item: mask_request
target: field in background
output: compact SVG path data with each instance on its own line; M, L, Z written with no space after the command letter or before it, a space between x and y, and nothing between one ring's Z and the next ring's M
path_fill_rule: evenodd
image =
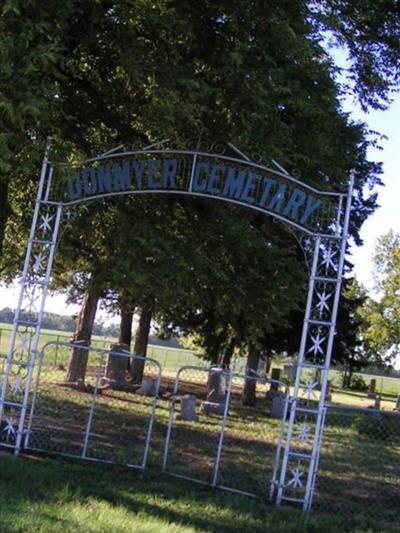
M181 366L190 365L206 367L209 363L189 350L149 344L147 355L160 363L164 374L172 377ZM340 390L341 372L331 369L330 374L332 389L332 403L357 407L372 407L374 400L368 397L366 391ZM355 374L362 377L367 385L371 379L376 379L376 392L381 398L381 409L392 410L395 406L397 397L400 393L400 378L369 374ZM72 333L43 329L41 333L39 349L49 342L58 342L69 343ZM45 364L50 364L66 366L68 362L70 350L67 346L57 346L51 353L52 360L48 360ZM11 328L11 324L0 323L0 353L4 356L7 352ZM116 342L116 338L107 338L94 336L92 340L92 346L96 348L107 349ZM245 369L245 358L237 358L234 365L236 371L243 373ZM274 362L272 366L281 366Z

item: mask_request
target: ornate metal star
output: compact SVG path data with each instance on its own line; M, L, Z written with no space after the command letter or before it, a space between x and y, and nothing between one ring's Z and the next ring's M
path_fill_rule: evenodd
M308 381L306 384L305 391L304 389L303 396L307 396L308 401L309 400L312 398L316 398L315 390L314 389L318 386L318 382L316 381Z
M34 273L36 273L41 269L43 260L44 258L41 252L40 254L34 255L34 262L33 269Z
M2 432L7 434L6 435L6 436L8 440L11 435L14 436L16 435L16 431L14 427L15 422L16 424L16 419L12 417L8 417L10 418L6 418L5 423L6 421L6 425Z
M298 468L291 470L292 478L288 483L288 486L293 486L293 488L302 487L303 485L301 481L301 477L305 474Z
M52 219L54 218L47 213L45 215L41 215L41 220L40 229L42 229L45 234L46 232L47 231L51 231L50 221L51 223Z
M329 311L329 307L328 303L327 303L332 294L328 293L324 290L323 292L318 292L317 290L317 295L319 299L319 301L316 307L321 315L324 310L325 310Z
M298 437L298 441L303 444L307 443L309 439L309 435L311 428L305 424L303 424L300 429Z
M324 355L324 352L322 348L321 349L321 344L325 341L326 337L326 336L322 337L321 335L321 331L319 329L316 336L310 334L312 345L308 350L307 353L313 352L314 356L319 354Z
M334 260L334 258L336 254L336 250L333 249L331 245L328 248L323 250L323 256L322 265L326 266L328 270L330 268L331 268L336 271L336 266Z
M22 392L22 390L21 383L22 385L22 380L20 376L17 376L14 380L11 386L11 390L14 398L21 392Z
M29 348L28 347L30 336L27 332L25 332L21 335L20 340L20 346L19 344L20 351L24 352L25 351Z

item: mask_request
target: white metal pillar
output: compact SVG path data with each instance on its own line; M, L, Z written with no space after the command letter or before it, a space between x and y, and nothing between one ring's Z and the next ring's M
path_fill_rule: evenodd
M62 205L48 201L51 186L52 170L48 158L50 146L48 141L42 166L39 184L28 242L22 274L18 302L15 312L8 353L3 375L0 398L0 446L14 449L15 455L19 452L24 431L25 416L30 400L30 387L37 354L41 325L57 240L62 211Z
M343 221L336 224L333 236L315 236L314 251L303 330L297 365L297 369L280 477L277 495L277 505L287 502L299 504L305 510L309 510L311 506L325 416L325 403L340 294L347 241L354 179L352 174L348 191ZM317 371L321 373L320 383L315 376Z

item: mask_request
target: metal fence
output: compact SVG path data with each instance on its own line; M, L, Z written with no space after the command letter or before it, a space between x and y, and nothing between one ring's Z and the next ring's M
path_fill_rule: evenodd
M281 440L286 419L288 400L288 389L284 383L263 379L257 376L245 376L214 368L205 369L200 367L187 366L180 369L177 375L169 408L169 416L163 463L163 471L172 475L233 492L272 500L281 450ZM250 391L251 405L244 405L242 398L245 382Z
M150 358L135 357L143 362L143 380L141 386L134 386L125 380L118 380L114 371L116 367L126 369L130 354L108 351L80 346L79 350L86 353L88 357L86 374L84 383L65 383L65 368L60 364L56 365L48 363L54 360L54 351L58 349L71 351L71 346L61 345L51 342L44 347L39 357L39 364L31 393L30 410L24 442L25 449L54 453L89 460L121 464L132 467L144 468L146 464L161 377L161 369L158 362Z
M80 347L88 352L88 363L84 388L64 384L71 350L71 344L51 342L41 352L29 397L28 412L22 443L25 449L70 456L92 461L108 462L143 468L149 462L169 474L230 491L269 500L275 499L282 456L282 440L287 428L286 416L290 400L287 386L278 381L191 365L180 368L175 378L169 371L161 376L161 363L153 358L143 359L145 381L149 388L146 393L142 388L110 386L107 370L110 358L131 356L100 349ZM400 412L394 410L394 399L384 410L350 407L332 403L325 406L325 425L319 459L312 509L316 513L326 513L352 518L360 516L374 522L393 524L398 523L400 494ZM0 429L1 444L11 444L15 436L11 426L4 422ZM243 391L246 382L254 385L253 405L243 405ZM0 357L0 377L4 368L4 357ZM334 403L338 393L334 389L332 396Z
M400 501L400 412L352 408L328 404L326 408L325 428L323 437L313 503L313 511L318 512L327 512L351 518L359 516L381 522L399 523Z

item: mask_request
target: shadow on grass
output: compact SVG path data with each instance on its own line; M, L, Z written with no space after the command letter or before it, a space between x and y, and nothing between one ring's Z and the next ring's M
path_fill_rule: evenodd
M89 505L92 500L124 508L128 516L139 515L144 524L149 520L157 519L172 526L176 524L214 533L251 531L256 532L318 532L384 531L381 527L366 529L359 523L356 530L354 525L331 516L323 517L310 517L295 511L291 512L280 511L257 501L234 495L218 492L164 476L153 470L143 473L134 472L114 467L77 464L62 460L53 461L23 456L17 460L2 457L1 461L0 500L3 508L1 531L16 531L11 524L12 516L24 511L28 502L40 504L43 520L54 521L53 509L73 505L82 506ZM51 531L51 523L48 528L40 531Z

